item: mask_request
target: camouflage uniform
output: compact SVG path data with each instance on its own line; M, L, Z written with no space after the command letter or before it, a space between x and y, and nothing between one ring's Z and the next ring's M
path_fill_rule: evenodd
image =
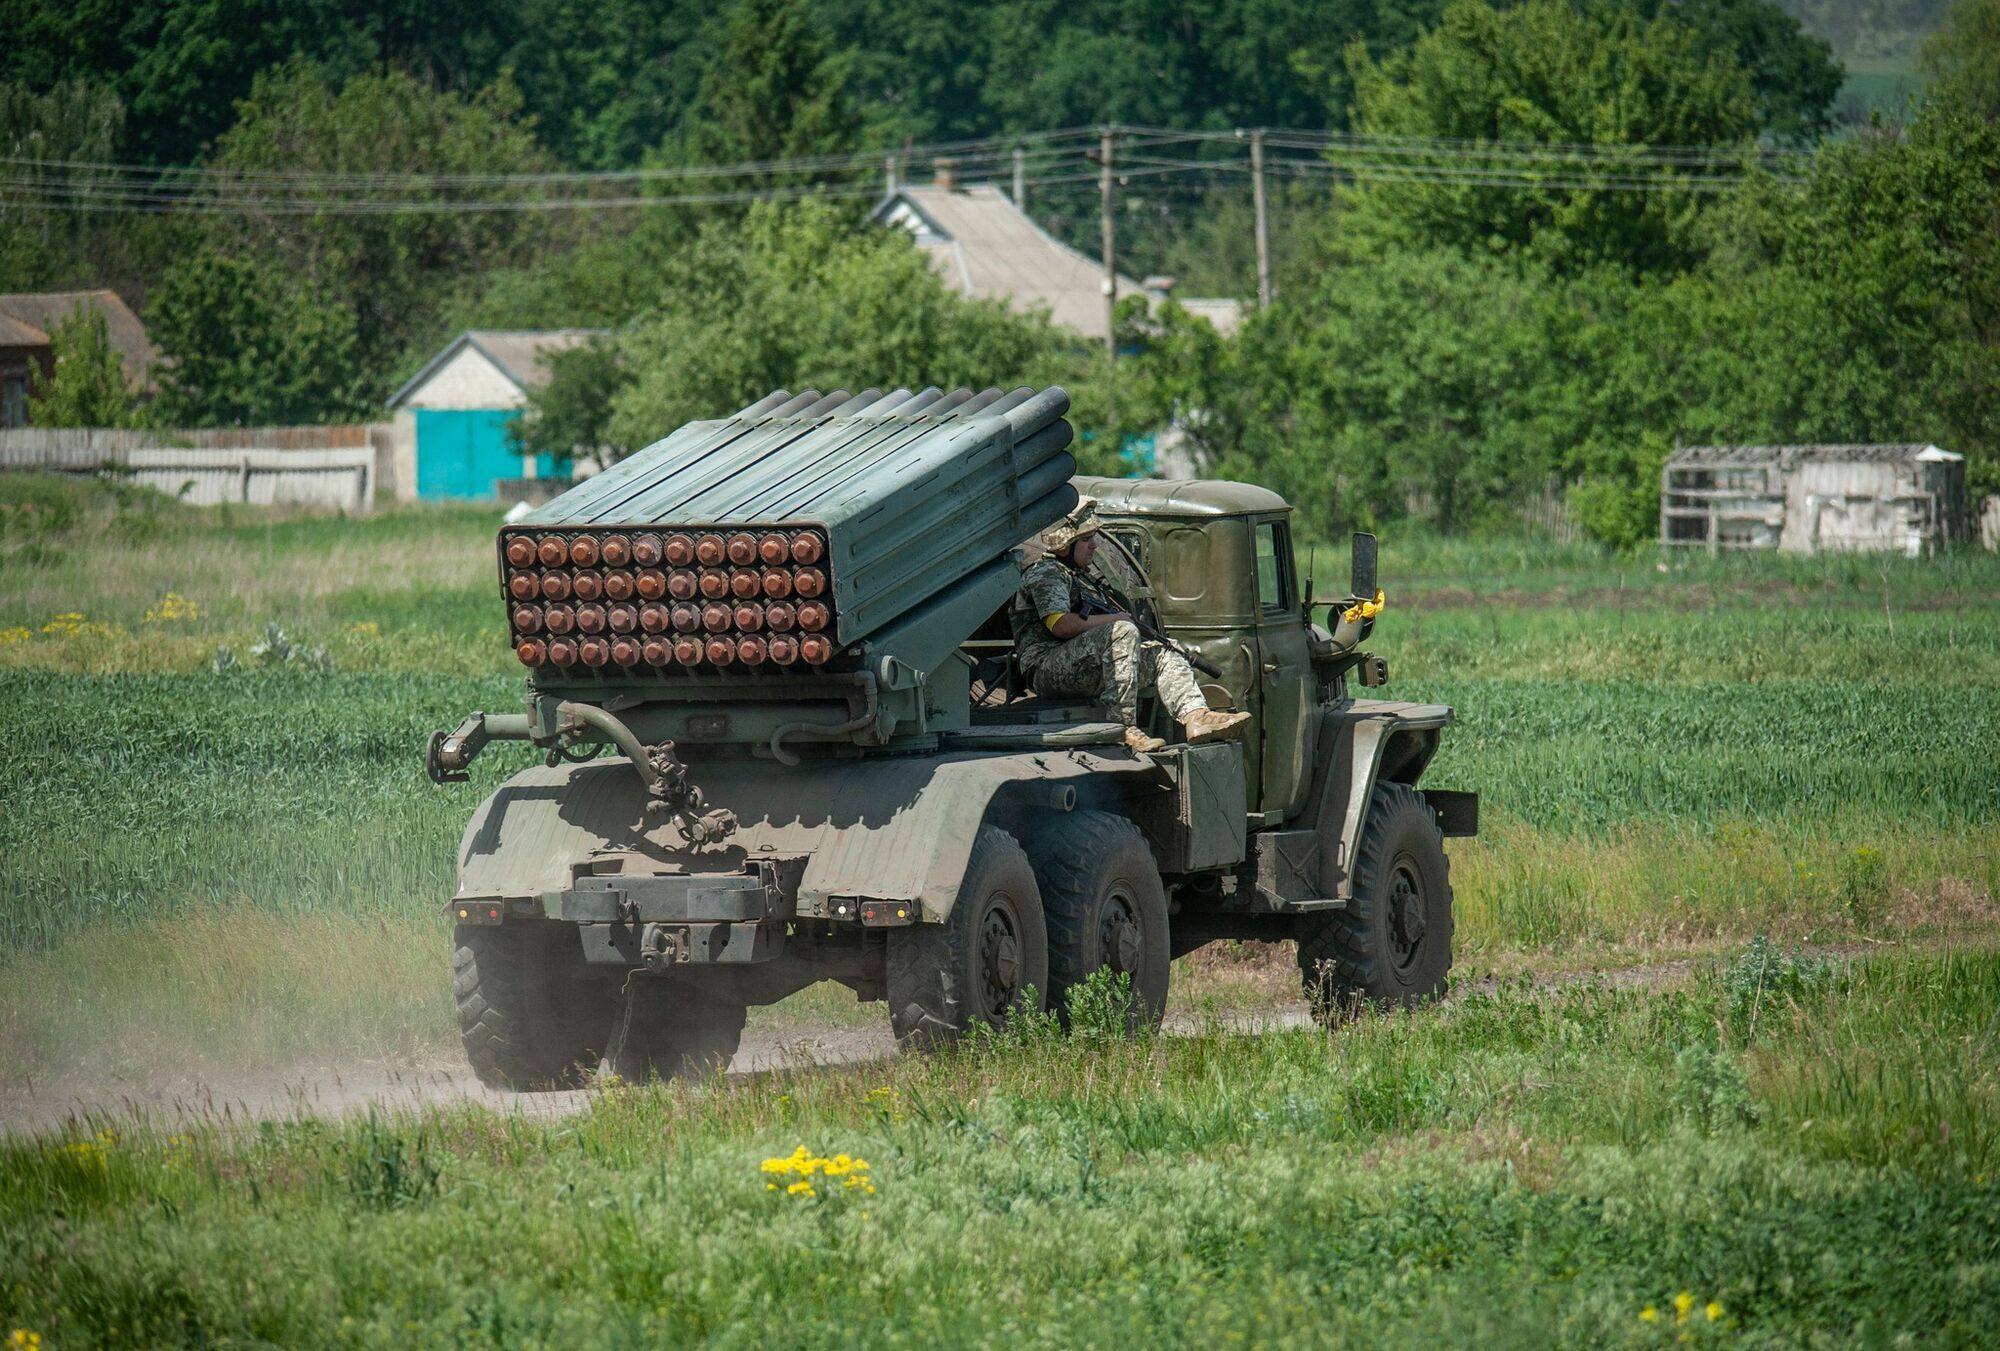
M1047 615L1076 612L1080 605L1078 581L1072 569L1059 559L1047 556L1025 570L1010 616L1019 663L1033 692L1052 697L1097 697L1115 705L1125 726L1137 726L1139 691L1152 684L1174 720L1185 722L1190 714L1208 708L1191 668L1183 657L1155 641L1143 640L1134 624L1120 620L1065 640L1054 637L1046 626Z

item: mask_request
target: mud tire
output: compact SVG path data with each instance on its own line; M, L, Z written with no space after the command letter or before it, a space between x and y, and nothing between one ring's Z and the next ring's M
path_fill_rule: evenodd
M477 1078L489 1087L528 1091L545 1091L580 1086L595 1068L608 1041L615 1004L610 987L589 973L573 927L527 924L494 926L458 925L454 933L454 999L462 1043Z
M1069 1027L1069 991L1107 964L1130 975L1132 995L1127 1029L1157 1028L1163 1018L1170 979L1171 953L1167 900L1155 858L1142 833L1129 820L1103 811L1076 811L1058 816L1034 838L1033 860L1047 922L1049 949L1048 1003Z
M1044 1006L1049 980L1049 949L1043 906L1033 867L1015 837L998 827L984 826L979 831L951 913L943 924L924 923L888 932L887 981L892 1028L899 1046L923 1050L957 1041L975 1021L997 1027L1009 1005L1019 1006L1031 987L1037 1011ZM1012 969L1002 973L995 961Z
M747 1005L679 982L666 982L657 977L635 977L635 982L652 982L653 988L642 990L623 1049L610 1068L629 1084L641 1084L654 1074L663 1081L678 1078L700 1078L727 1068L739 1048L747 1017Z
M1297 919L1297 956L1303 991L1318 1020L1331 1025L1369 1005L1378 1009L1411 1008L1444 995L1448 986L1453 926L1449 866L1437 817L1418 792L1401 783L1381 783L1375 787L1353 872L1353 900L1345 910L1309 913Z

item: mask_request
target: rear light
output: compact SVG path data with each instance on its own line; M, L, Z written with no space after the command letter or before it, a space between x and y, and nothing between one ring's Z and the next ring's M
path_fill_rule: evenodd
M544 567L553 568L562 566L567 560L568 552L565 542L558 536L551 535L543 537L537 547L537 557Z
M643 534L632 540L632 561L641 568L651 568L659 566L664 557L663 544L659 536L651 534Z
M593 537L586 535L574 538L569 545L569 560L574 566L582 568L592 567L598 562L600 554L599 544Z
M612 535L605 538L600 548L601 558L604 565L611 568L623 568L632 561L632 546L629 540L621 535Z
M636 584L633 574L623 571L612 571L605 574L603 579L604 593L608 598L618 602L630 599L635 594Z
M583 572L572 577L572 591L577 599L587 601L597 600L602 596L604 589L604 578L597 573Z
M540 589L543 597L552 601L566 600L571 594L571 584L567 575L559 572L546 572L541 576Z
M531 667L543 665L547 658L547 649L542 641L534 639L526 639L516 644L516 655L522 664Z
M739 567L748 567L757 561L759 554L759 544L756 537L746 532L730 536L726 544L726 554L730 563Z

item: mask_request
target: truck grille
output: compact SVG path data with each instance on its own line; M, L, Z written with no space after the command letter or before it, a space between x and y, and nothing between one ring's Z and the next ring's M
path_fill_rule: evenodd
M507 530L500 535L502 586L508 608L510 637L519 660L530 669L658 675L823 665L835 658L833 597L825 534L816 527L655 529Z

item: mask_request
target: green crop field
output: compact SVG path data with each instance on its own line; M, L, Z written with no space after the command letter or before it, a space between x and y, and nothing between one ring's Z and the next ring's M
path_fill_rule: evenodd
M1176 1036L1063 1041L1036 1025L938 1060L596 1094L581 1115L550 1123L462 1107L343 1123L89 1123L0 1146L0 1327L39 1330L49 1346L100 1343L1003 1342L1373 1342L1979 1341L2000 1313L2000 756L2000 559L1613 557L1583 548L1387 537L1381 567L1391 606L1376 630L1395 696L1456 706L1434 781L1482 793L1482 836L1453 844L1462 997L1414 1017L1243 1036L1224 1019L1292 999L1285 954L1233 949L1180 964ZM443 1061L454 1055L443 904L458 832L478 799L527 758L499 746L451 789L423 777L422 737L474 708L513 708L521 695L490 584L493 514L473 509L384 511L362 519L184 508L132 490L14 475L0 491L0 1088ZM867 1158L871 1186L768 1192L760 1163L797 1147ZM811 992L759 1016L767 1027L881 1020L878 1008Z

